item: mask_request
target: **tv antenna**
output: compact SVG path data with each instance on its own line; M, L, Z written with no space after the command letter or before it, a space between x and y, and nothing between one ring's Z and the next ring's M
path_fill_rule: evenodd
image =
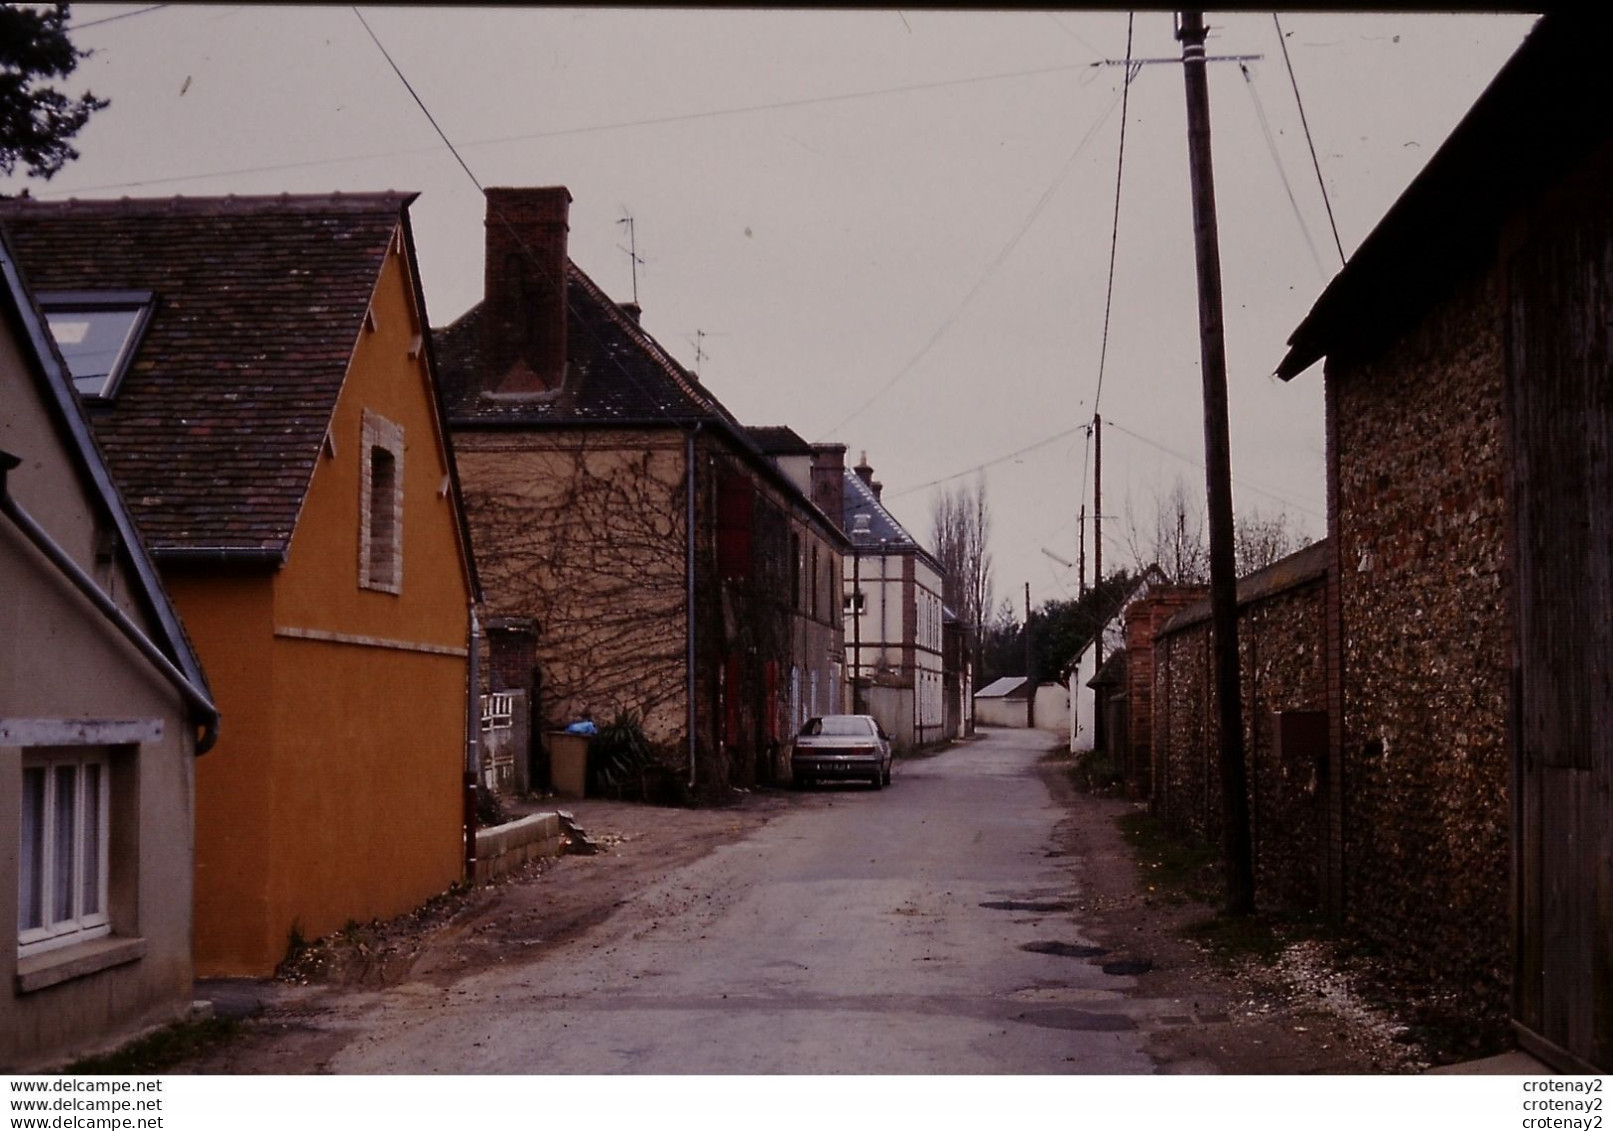
M646 261L636 253L635 222L631 212L623 207L624 216L615 223L625 226L629 241L629 245L625 247L618 246L619 250L627 253L630 259L632 275L632 301L636 306L639 301L637 286L637 268Z
M704 360L708 359L711 355L705 351L703 343L706 337L722 337L728 335L709 332L700 329L695 329L693 338L685 335L686 340L695 347L695 375L698 380L701 376L701 367Z

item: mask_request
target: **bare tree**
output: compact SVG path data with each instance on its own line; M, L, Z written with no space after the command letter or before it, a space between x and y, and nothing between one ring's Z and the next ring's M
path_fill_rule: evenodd
M1312 543L1310 536L1291 522L1286 512L1279 512L1271 516L1263 515L1258 510L1237 516L1234 528L1236 572L1240 577L1274 563Z
M1209 556L1205 508L1201 494L1192 493L1180 475L1167 492L1154 491L1152 514L1135 507L1128 493L1122 535L1139 572L1156 563L1171 581L1182 584L1208 584ZM1268 516L1256 509L1236 517L1234 533L1236 573L1240 577L1271 564L1311 543L1312 539L1284 511Z
M1203 498L1192 494L1181 476L1177 476L1170 490L1163 493L1155 488L1152 512L1141 517L1128 491L1122 534L1139 573L1155 563L1172 582L1180 584L1207 584L1209 572L1209 558Z
M963 485L938 493L932 508L932 546L945 574L943 599L966 627L976 671L980 669L984 622L991 609L993 597L992 557L989 551L990 518L984 474L971 485Z

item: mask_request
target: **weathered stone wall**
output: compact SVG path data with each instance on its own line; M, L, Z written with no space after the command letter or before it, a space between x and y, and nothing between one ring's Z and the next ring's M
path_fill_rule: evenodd
M1243 682L1246 754L1249 767L1252 839L1255 853L1257 885L1269 900L1286 907L1313 908L1319 904L1323 862L1324 788L1322 757L1326 750L1278 744L1276 730L1279 712L1326 711L1325 616L1325 578L1322 574L1242 609L1239 627Z
M1509 944L1509 760L1506 723L1509 627L1506 587L1502 393L1504 373L1496 278L1486 274L1442 302L1416 328L1364 363L1329 364L1327 374L1333 529L1338 555L1339 713L1334 752L1344 792L1342 907L1349 926L1478 1008L1505 1009Z
M1318 750L1277 743L1277 712L1326 710L1325 621L1325 574L1319 569L1325 547L1302 552L1305 569L1255 575L1240 585L1239 643L1243 691L1244 734L1257 884L1262 903L1308 909L1317 905L1322 863L1323 782ZM1161 631L1154 645L1155 812L1174 830L1218 842L1222 828L1212 644L1208 610L1202 605L1184 612Z

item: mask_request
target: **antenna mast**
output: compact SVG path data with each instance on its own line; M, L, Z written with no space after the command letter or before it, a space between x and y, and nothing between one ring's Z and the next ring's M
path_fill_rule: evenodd
M618 225L624 225L629 239L629 247L619 249L627 253L630 259L632 278L632 302L637 305L639 301L637 285L637 267L645 262L636 252L635 222L632 214L624 208L624 217L617 221Z

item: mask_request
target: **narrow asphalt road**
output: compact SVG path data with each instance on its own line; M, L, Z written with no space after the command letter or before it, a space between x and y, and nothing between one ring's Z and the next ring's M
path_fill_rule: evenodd
M822 787L805 805L632 896L612 917L533 963L511 963L442 987L415 981L376 996L361 1032L328 1065L337 1073L1147 1073L1156 1067L1142 1049L1150 1015L1166 1006L1123 995L1131 979L1108 974L1084 956L1067 864L1055 854L1055 826L1065 813L1053 804L1034 767L1053 739L1040 732L996 731L928 760L898 763L895 785L881 792L859 785Z

